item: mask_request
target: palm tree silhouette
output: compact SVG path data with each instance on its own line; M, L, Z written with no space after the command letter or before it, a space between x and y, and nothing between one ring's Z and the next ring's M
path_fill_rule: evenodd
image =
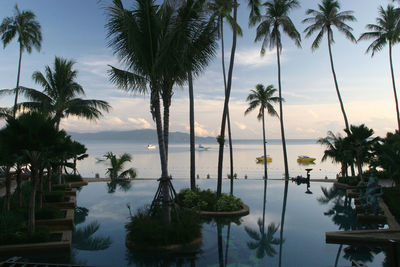
M135 178L136 176L136 172L134 168L130 168L126 170L122 170L124 169L124 165L126 162L130 162L132 161L132 157L130 154L126 153L123 154L118 157L118 156L111 152L108 152L104 155L105 159L103 160L101 159L97 161L100 162L105 161L109 161L111 167L107 170L106 174L108 174L111 179L120 178L118 177L125 178Z
M29 54L32 52L32 48L34 48L38 51L40 51L41 47L42 36L41 31L41 27L39 23L36 19L36 15L30 11L20 11L17 5L15 5L13 17L8 17L4 18L0 27L0 31L1 37L4 47L5 47L18 35L19 51L19 58L17 80L15 92L15 98L13 112L13 117L15 118L17 110L17 106L19 89L22 55L24 51L28 52Z
M335 0L322 0L322 3L318 5L319 11L312 9L308 9L305 13L312 16L301 21L304 23L308 23L312 24L303 31L306 33L306 38L310 37L315 32L319 31L316 38L312 44L312 50L319 48L320 43L325 33L327 34L328 45L331 67L337 95L340 103L341 110L343 114L346 129L349 129L349 124L339 89L335 72L331 47L331 45L334 41L332 27L336 27L340 32L344 33L347 38L353 42L357 42L351 32L353 29L344 22L355 21L355 17L352 15L354 11L345 11L339 12L340 8L339 2Z
M272 116L278 116L276 111L272 104L272 103L276 103L280 101L280 98L273 96L276 92L278 90L274 88L272 84L265 87L261 84L257 84L255 89L251 90L251 91L247 98L247 102L249 102L249 107L246 109L245 114L246 115L250 112L259 107L259 112L257 116L258 120L262 120L263 134L264 161L264 175L265 179L268 179L267 170L267 160L266 145L265 122L265 109L267 109L267 113Z
M280 114L279 113L281 128L281 134L283 151L285 174L285 179L289 179L289 172L287 156L285 135L284 131L282 97L280 54L282 51L281 32L280 28L293 40L298 47L300 47L301 37L290 18L288 13L294 8L299 7L299 2L296 0L270 0L263 4L266 6L266 11L265 15L261 17L261 21L257 28L255 41L262 41L261 55L265 54L266 47L268 44L270 48L276 48L278 71L278 82Z
M78 98L79 95L84 95L84 90L81 85L75 81L78 73L76 70L73 70L74 61L56 57L55 58L53 69L46 65L44 74L38 71L33 73L32 77L35 82L44 88L43 93L34 89L22 87L19 89L31 102L24 102L19 104L20 108L26 108L52 115L55 121L57 129L59 129L61 119L72 115L85 118L91 120L97 120L102 114L101 110L108 112L111 107L106 101L99 100Z
M392 58L392 47L395 43L399 42L400 36L400 28L399 19L400 13L399 9L389 4L385 10L381 5L379 8L379 18L376 19L377 24L368 24L366 28L372 31L363 33L358 40L366 40L373 39L373 41L367 49L365 53L371 52L371 56L374 56L375 52L380 51L387 43L389 48L389 58L391 74L394 95L398 127L399 132L400 130L400 119L397 94L396 89L393 67Z

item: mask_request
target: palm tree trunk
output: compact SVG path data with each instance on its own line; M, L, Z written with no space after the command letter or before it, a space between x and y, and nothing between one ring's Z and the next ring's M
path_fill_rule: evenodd
M237 1L235 0L234 3L234 18L233 35L231 52L230 59L230 63L228 73L228 78L225 97L223 113L221 125L221 128L219 144L218 170L217 187L217 197L220 198L222 191L222 177L223 155L224 146L225 128L226 120L228 109L231 87L233 71L234 60L236 47L237 37L236 29L237 15Z
M21 70L22 54L23 50L21 45L20 44L20 49L19 60L18 69L17 78L15 99L14 103L13 114L14 120L16 117L17 108L18 98L19 89L20 77Z
M222 234L222 227L221 223L217 223L217 227L218 243L218 251L219 265L220 267L224 267L225 266L224 263L223 253Z
M36 196L36 191L38 179L38 169L34 165L36 164L32 164L31 167L31 191L29 204L28 219L28 233L31 234L35 231L35 212L36 200L35 202Z
M5 168L6 182L5 180L6 192L4 206L5 206L5 210L8 211L10 210L11 191L11 177L10 168L11 167L7 166Z
M263 135L263 141L264 157L264 179L266 180L268 179L267 170L267 160L266 145L266 141L265 126L265 122L264 111L263 109L262 118Z
M226 241L225 254L225 261L224 266L227 266L228 264L228 254L229 248L230 238L231 222L229 222L227 230L227 237Z
M18 198L18 207L22 208L22 176L21 178L22 171L21 166L18 162L17 164L16 171L16 179L17 185L16 190Z
M48 191L51 192L52 190L52 168L50 164L48 164L47 169L47 175Z
M190 186L192 191L196 190L195 171L195 139L194 118L194 106L193 85L192 74L190 70L188 73L189 100L189 109L190 131Z
M342 243L339 247L338 251L336 256L335 263L334 267L337 267L338 262L339 258L342 248L343 244Z
M397 121L398 125L398 129L400 132L400 120L399 113L398 100L396 90L394 74L392 60L392 45L390 40L389 43L389 53L390 63L391 73L393 88L394 95L396 108Z
M343 102L341 98L340 92L338 86L333 60L331 48L331 31L332 30L328 29L328 35L327 33L328 39L328 45L330 60L331 68L334 80L336 91L340 105L343 116L344 117L345 125L347 131L349 130L349 126L347 116L345 111Z
M233 195L233 174L234 176L233 169L233 150L232 146L231 125L230 120L229 105L228 107L227 114L228 134L229 141L230 161L230 175L231 179L230 184L230 195ZM226 73L225 69L224 50L223 27L223 18L221 15L220 21L221 41L222 61L223 76L224 80L224 84L225 96L226 94L227 85L226 82Z
M38 207L39 209L42 208L43 202L43 171L44 171L42 167L39 171L38 180L39 186L37 202L38 200Z
M279 96L280 116L281 135L283 151L284 162L285 174L285 180L289 180L289 172L287 154L286 147L286 143L284 130L283 113L282 97L281 88L281 79L280 60L280 54L279 50L278 39L276 44L277 50L277 54L278 74L278 82Z
M163 126L164 143L165 151L166 163L168 166L168 159L169 131L169 112L171 103L172 91L172 86L171 88L168 84L167 86L167 93L163 97L163 103L164 111L163 118L164 128Z
M358 173L361 181L363 181L362 165L361 155L360 157L359 153L358 152L356 157L357 159L356 165L357 164L358 169Z

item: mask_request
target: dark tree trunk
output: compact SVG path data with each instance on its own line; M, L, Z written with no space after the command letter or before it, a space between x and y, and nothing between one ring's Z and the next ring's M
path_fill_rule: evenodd
M36 191L38 180L38 170L35 165L31 165L31 189L29 205L28 216L28 233L31 234L35 231L35 216L36 196Z
M217 223L217 227L218 243L218 251L219 265L220 267L224 267L225 266L224 263L223 253L222 234L222 227L221 223Z
M22 58L22 54L23 50L21 45L20 44L20 49L19 60L18 69L17 78L15 99L14 103L13 114L14 120L16 117L17 108L18 100L19 86L20 80L21 66Z
M6 180L5 182L6 188L5 203L4 201L5 210L8 211L10 210L11 191L11 181L12 179L10 171L10 167L8 166L6 166L5 169Z
M163 116L163 124L164 122L163 131L163 135L165 151L166 163L168 166L168 155L169 135L169 118L170 112L169 114L170 109L172 93L172 86L167 85L166 88L167 88L167 92L163 95L163 109L164 107Z
M22 208L22 168L21 164L17 163L16 174L16 184L17 182L16 190L18 198L18 207Z
M265 124L264 109L262 112L262 118L263 136L263 141L264 159L264 179L266 180L268 179L267 168L267 160L266 143L266 139L265 128Z
M280 239L281 241L279 245L279 267L283 266L282 265L282 261L283 245L283 233L285 217L287 200L288 190L288 184L289 180L287 179L286 178L285 183L284 191L283 204L281 217L280 232Z
M51 192L52 190L52 168L50 164L48 164L47 169L47 177L48 187L48 191Z
M44 170L42 167L39 171L38 177L38 181L39 187L37 200L38 202L38 207L39 209L42 208L43 204L43 174Z
M392 57L392 45L390 41L389 42L389 53L390 63L391 73L393 88L394 95L395 101L396 111L397 119L398 129L400 132L400 121L399 112L398 101L396 89L394 74L393 68Z
M219 140L219 146L218 167L217 190L217 197L220 198L222 191L222 178L223 156L224 144L225 130L226 118L228 110L229 100L231 88L234 60L236 47L237 37L236 29L237 15L237 1L235 0L234 3L234 17L233 36L231 53L229 69L228 74L228 78L226 90L222 120L221 125L221 130Z
M196 187L195 174L195 136L194 115L194 106L193 85L192 74L190 70L188 73L189 99L189 107L190 113L189 111L190 129L190 186L192 191L194 191Z
M281 84L281 78L280 59L280 53L278 43L278 39L276 44L277 50L277 54L278 74L278 82L279 96L280 116L281 136L282 141L283 153L284 162L285 176L285 180L289 180L289 172L287 155L286 144L284 128L283 111L282 99Z

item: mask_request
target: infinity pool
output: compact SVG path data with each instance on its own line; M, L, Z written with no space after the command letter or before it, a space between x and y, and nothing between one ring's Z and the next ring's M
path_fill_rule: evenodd
M234 193L250 206L250 214L239 219L216 222L212 220L203 223L203 244L199 250L176 255L150 254L130 252L125 245L125 225L130 217L127 203L131 205L133 211L151 203L157 187L157 181L138 181L122 186L110 186L103 182L92 183L82 188L77 197L77 206L81 207L81 216L76 217L76 229L71 254L53 258L29 259L38 261L64 262L74 264L104 266L228 266L351 266L351 260L361 260L369 266L381 266L385 259L385 252L378 248L364 246L325 244L325 232L338 230L361 229L366 226L357 225L355 212L341 192L333 189L331 183L311 183L311 194L306 194L306 185L296 185L290 181L285 188L285 181L241 180L235 180ZM196 180L200 188L216 188L216 180ZM172 180L176 190L189 186L189 180ZM229 184L225 179L223 186L224 192L229 192ZM367 227L383 227L371 225Z

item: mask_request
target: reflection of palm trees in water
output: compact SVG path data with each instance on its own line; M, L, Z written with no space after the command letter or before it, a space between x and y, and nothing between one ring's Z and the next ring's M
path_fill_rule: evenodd
M335 225L338 225L339 230L349 231L350 230L377 229L379 228L379 224L370 224L366 225L358 223L357 214L356 210L351 206L351 198L349 199L346 195L344 190L333 187L329 188L321 187L323 195L317 199L320 204L327 204L332 203L332 205L328 211L324 212L324 216L330 216ZM349 245L343 249L344 253L343 258L352 261L372 262L375 254L382 252L382 249L376 247L364 245ZM337 266L343 246L343 244L340 244L338 250L335 260L335 266Z
M283 240L283 233L285 216L287 200L288 190L288 184L289 180L287 179L285 179L284 193L282 211L281 217L280 236L280 240ZM280 242L279 251L279 267L282 266L282 258L283 242Z
M252 250L256 250L256 257L260 259L264 258L266 254L270 257L275 256L277 252L272 245L279 245L282 243L281 238L274 238L275 234L280 227L274 223L270 223L267 228L267 230L265 233L265 215L266 201L267 185L267 181L268 180L264 179L264 186L263 209L263 213L262 220L260 217L257 222L258 226L258 231L252 229L246 226L245 229L250 238L254 240L247 243L248 248Z

